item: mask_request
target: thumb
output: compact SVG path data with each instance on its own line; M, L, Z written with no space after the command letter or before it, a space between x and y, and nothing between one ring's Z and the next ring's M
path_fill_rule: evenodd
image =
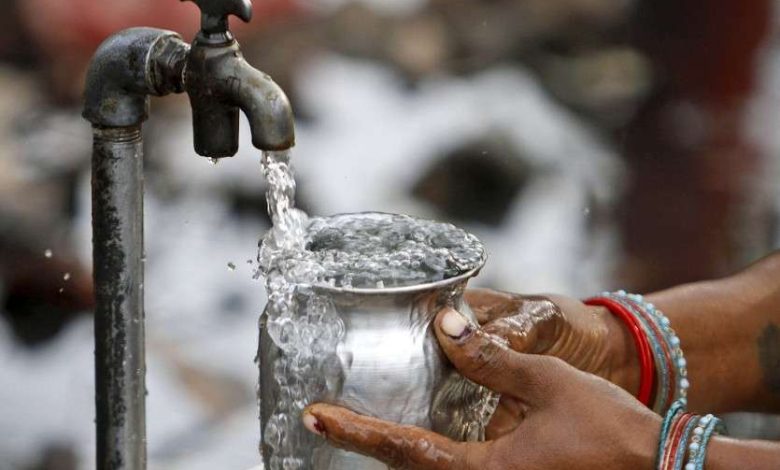
M487 333L473 324L457 311L451 308L440 311L434 322L436 335L443 350L455 367L467 378L504 395L508 395L521 399L528 404L541 403L548 397L554 380L551 374L557 369L556 358L545 356L522 354L512 350L506 345L506 341Z

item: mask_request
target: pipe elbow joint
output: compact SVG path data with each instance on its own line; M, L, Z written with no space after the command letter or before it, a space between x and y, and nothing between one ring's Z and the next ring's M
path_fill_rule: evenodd
M90 64L86 78L83 116L96 127L128 127L141 125L148 118L150 94L160 96L173 92L180 92L182 87L184 60L190 47L174 32L152 28L132 28L120 32L108 38L97 50Z

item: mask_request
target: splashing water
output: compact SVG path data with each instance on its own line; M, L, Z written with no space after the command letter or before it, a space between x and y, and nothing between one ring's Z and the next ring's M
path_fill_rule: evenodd
M485 250L477 238L451 225L422 220L407 216L373 213L355 214L324 218L311 218L294 206L296 188L289 152L266 152L262 159L263 174L268 182L267 202L273 225L260 244L257 275L264 277L269 301L264 312L266 332L282 353L273 365L273 377L281 390L274 410L263 431L264 441L272 451L269 461L270 470L307 468L306 458L300 450L297 436L301 435L300 414L305 406L323 394L334 374L331 360L344 333L344 326L329 298L313 288L319 286L347 289L378 289L423 284L456 276L480 266L484 262Z

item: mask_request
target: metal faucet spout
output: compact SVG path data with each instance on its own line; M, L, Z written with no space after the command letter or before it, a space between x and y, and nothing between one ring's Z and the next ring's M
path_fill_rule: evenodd
M217 46L206 43L200 36L193 45L187 66L185 81L193 112L195 151L200 155L213 158L229 157L235 154L238 148L238 113L240 108L247 116L251 127L253 145L262 150L283 150L292 147L295 141L293 111L285 94L269 76L252 67L242 56L237 42L233 41Z
M293 146L295 141L293 113L287 96L277 84L266 74L252 67L243 58L239 57L226 64L225 71L237 79L230 90L231 97L248 117L251 129L253 145L262 150L284 150Z

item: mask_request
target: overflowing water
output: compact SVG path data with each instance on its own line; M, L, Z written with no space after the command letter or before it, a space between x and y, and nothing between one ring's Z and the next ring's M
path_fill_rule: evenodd
M283 352L273 363L273 378L279 386L280 393L263 432L264 443L270 450L270 470L306 468L306 456L301 451L300 412L312 401L329 389L336 374L332 369L337 345L344 335L344 326L328 296L315 287L343 289L379 289L423 284L457 276L476 268L484 262L484 248L477 238L451 225L422 220L407 216L372 213L346 215L324 218L311 218L295 207L295 182L288 152L266 152L262 160L263 173L268 182L267 200L273 226L263 239L258 257L258 276L264 277L269 300L264 313L265 328L272 341Z
M262 433L266 445L271 449L269 459L270 470L304 468L305 460L296 450L300 444L296 438L300 433L300 413L307 404L306 399L322 392L324 385L314 369L317 354L334 347L343 331L343 325L339 325L332 311L325 306L312 304L305 314L296 299L297 284L290 280L294 278L286 269L287 264L304 259L306 227L308 223L308 215L294 207L296 186L290 162L289 152L267 152L263 154L262 167L268 186L266 196L273 227L262 240L258 263L258 275L264 275L268 301L265 312L266 329L275 344L285 352L274 364L273 378L278 384L281 392L272 415ZM313 338L318 327L331 334L321 334L317 344L312 344L310 348L303 347L302 337ZM311 274L303 267L296 271L303 277L303 281L313 281ZM305 382L302 377L312 377Z

